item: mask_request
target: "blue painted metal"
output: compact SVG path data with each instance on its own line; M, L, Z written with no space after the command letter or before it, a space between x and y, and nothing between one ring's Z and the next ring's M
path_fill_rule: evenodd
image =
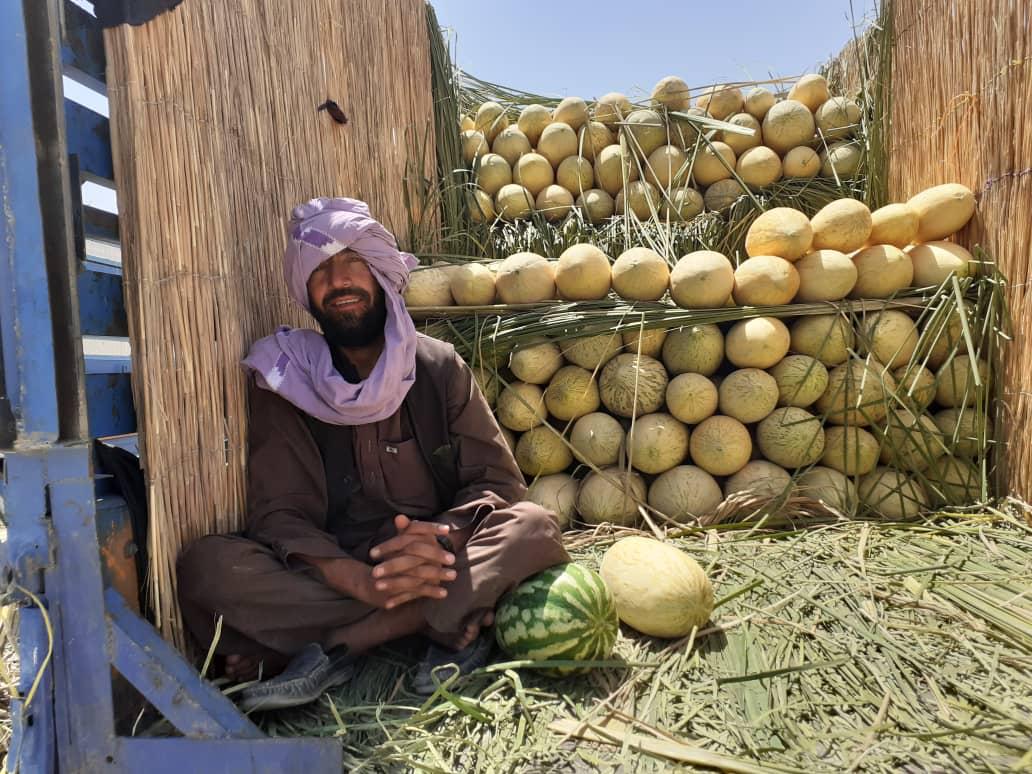
M40 607L25 607L20 646L24 694L30 675L42 675L30 706L13 704L13 735L21 770L68 774L103 772L325 772L341 770L341 747L339 739L268 739L198 674L116 595L105 604L90 448L81 431L83 374L80 351L67 345L77 333L77 299L67 189L69 169L63 132L53 130L61 105L55 14L61 0L0 1L0 67L5 83L0 92L0 190L3 218L0 230L0 337L5 394L11 398L13 433L3 432L1 506L8 531L2 576L33 594L23 596ZM115 735L111 664L133 680L140 691L190 737L168 739L129 739ZM43 670L44 616L48 612L53 634L53 662ZM46 196L41 198L40 180L48 180ZM57 226L44 234L43 222ZM83 218L89 235L91 214Z
M55 741L54 722L50 700L53 688L51 670L46 662L52 644L44 618L44 612L39 609L26 607L19 611L18 632L18 655L20 671L16 697L12 697L10 710L11 716L19 719L13 730L5 771L49 772L54 770ZM26 727L32 729L32 733L25 734Z
M137 424L132 395L131 378L130 374L86 374L86 388L89 431L92 438L131 433L136 430Z
M62 63L67 67L74 67L100 80L106 80L106 61L102 30L96 21L95 17L73 3L64 0L62 4Z
M342 756L339 740L315 738L302 739L214 740L153 738L122 738L116 759L121 771L151 774L295 774L335 774L342 771Z
M18 442L39 443L56 441L58 436L57 392L54 386L53 366L54 350L47 287L43 234L37 170L36 138L34 133L24 18L21 2L2 2L0 6L0 68L4 81L0 94L0 220L0 333L3 337L4 375L7 393L15 420Z
M81 170L102 178L113 179L114 175L111 148L109 119L69 99L65 99L64 106L67 123L67 131L68 153L78 155L79 166Z
M80 327L82 335L113 336L128 337L128 322L122 294L122 283L120 275L99 272L84 269L79 272L78 286L80 317Z
M194 668L177 652L168 647L153 628L132 611L117 591L109 588L105 594L113 644L113 664L183 734L195 738L264 738L262 732L236 709L234 704L200 676Z
M55 664L55 704L59 717L65 716L64 728L58 726L58 761L62 772L99 772L110 753L114 737L114 718L104 605L99 552L95 522L95 508L90 449L87 444L52 447L48 452L49 502L54 536L56 565L46 574L46 586L54 619L63 643L69 644Z

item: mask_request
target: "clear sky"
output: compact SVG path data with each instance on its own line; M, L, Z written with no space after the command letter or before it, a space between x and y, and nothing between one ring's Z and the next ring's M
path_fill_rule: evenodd
M635 101L647 97L653 85L665 75L677 75L693 86L729 81L743 81L795 76L809 71L838 52L853 35L853 20L863 27L873 16L874 0L642 0L521 0L431 0L441 25L453 31L458 64L469 73L490 82L548 96L580 96L588 100L611 91L623 92Z

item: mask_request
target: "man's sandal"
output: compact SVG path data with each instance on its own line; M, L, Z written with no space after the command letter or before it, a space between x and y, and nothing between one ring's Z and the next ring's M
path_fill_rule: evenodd
M489 661L493 646L494 638L491 631L479 635L471 644L459 651L450 650L435 643L431 644L424 659L419 665L411 683L411 690L417 695L428 696L434 693L440 685L456 675L465 676L486 665Z
M325 651L319 643L311 643L296 653L282 673L275 677L248 687L241 692L240 707L244 712L274 710L304 705L316 700L329 689L342 685L351 679L355 671L354 662L357 657L349 653L347 646L341 645Z

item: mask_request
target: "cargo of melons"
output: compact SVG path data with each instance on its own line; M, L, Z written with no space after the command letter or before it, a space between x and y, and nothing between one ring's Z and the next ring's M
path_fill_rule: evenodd
M727 256L711 250L696 250L683 255L662 255L652 247L633 246L612 257L590 242L573 244L553 258L529 252L516 253L492 265L437 264L412 271L404 297L409 307L473 306L597 300L612 297L626 301L658 301L690 309L719 308L730 300L740 307L890 298L910 289L936 288L954 276L962 278L978 273L978 261L966 248L946 239L965 226L973 213L974 194L962 185L944 184L923 191L906 203L891 204L872 212L862 201L846 198L830 202L811 217L793 208L774 207L755 217L744 235L744 256ZM553 185L545 185L538 198L554 209L573 206L570 201L552 196ZM501 186L500 194L511 188L516 203L533 199L533 192L516 183ZM913 242L920 232L941 237L930 242Z
M536 339L513 349L497 402L497 418L504 428L515 433L515 460L529 483L533 500L554 509L561 523L638 525L644 512L661 521L684 522L712 515L726 498L747 496L779 499L793 493L817 499L841 513L864 507L891 518L909 516L932 503L962 505L980 493L975 463L984 455L986 432L973 406L988 394L991 376L985 362L962 353L965 345L955 338L957 351L933 369L920 364L933 342L912 317L893 308L851 321L837 314L806 315L796 318L758 317L716 325L606 332L569 339ZM906 489L893 501L891 491L903 481ZM901 365L896 358L902 350L908 355Z
M700 213L705 201L708 209L722 209L746 192L744 187L760 191L783 179L821 177L843 180L855 177L864 158L856 136L862 134L863 112L860 105L846 96L831 95L825 78L809 73L793 85L784 100L760 85L744 95L740 88L717 86L693 93L681 78L667 75L656 84L649 101L635 106L623 94L611 93L590 104L578 97L566 97L552 108L539 104L504 106L489 100L475 111L476 118L460 120L462 152L477 194L470 197L470 215L477 222L530 219L537 212L557 221L576 208L588 222L599 222L623 211L619 204L611 209L597 199L600 192L635 203L625 209L639 219L686 220ZM680 207L676 190L693 190L699 207ZM714 132L700 133L694 118L720 121ZM543 190L554 185L553 194L538 202ZM505 185L523 185L529 196ZM930 228L917 232L928 235L942 229ZM966 204L955 208L959 218Z

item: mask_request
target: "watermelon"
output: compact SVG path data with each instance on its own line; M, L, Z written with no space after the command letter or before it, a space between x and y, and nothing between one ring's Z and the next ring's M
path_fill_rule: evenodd
M610 656L617 636L619 625L614 598L598 573L574 563L568 563L552 567L526 580L503 598L497 607L495 618L495 634L500 648L512 658L540 661L559 660L602 660ZM588 671L583 668L562 667L549 671L562 675Z

